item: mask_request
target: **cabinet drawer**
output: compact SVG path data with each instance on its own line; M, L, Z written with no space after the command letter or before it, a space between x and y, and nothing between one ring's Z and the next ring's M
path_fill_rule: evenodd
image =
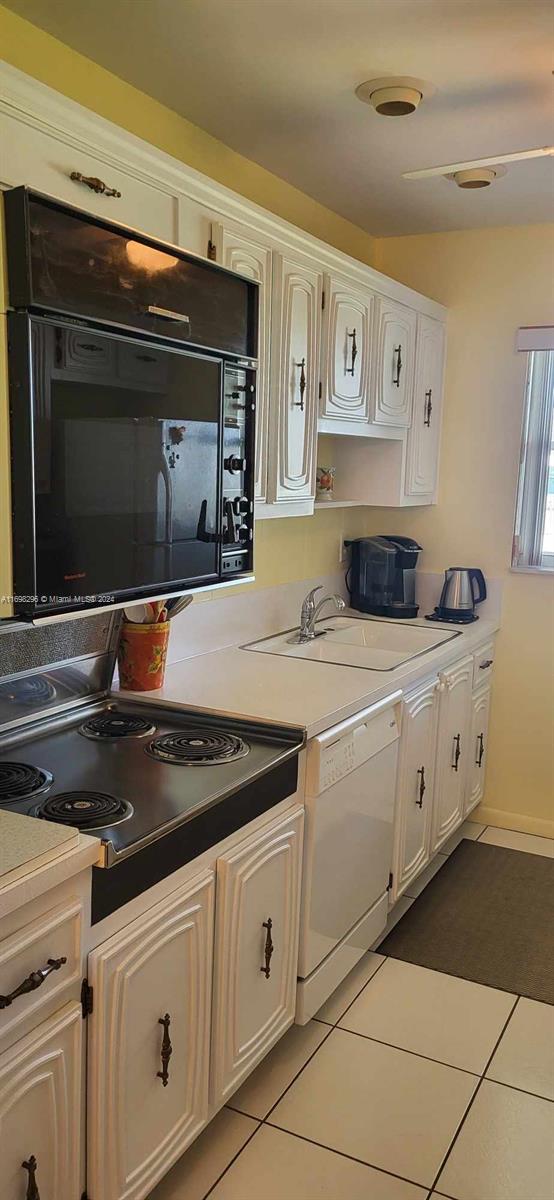
M83 921L83 903L77 896L43 913L14 931L0 942L0 1047L4 1047L20 1035L22 1025L37 1022L70 997L78 995L81 978L81 940ZM31 991L16 996L12 995L30 977L39 978L43 972L43 980Z
M481 646L474 656L473 677L473 688L477 687L489 680L493 670L495 646L492 640Z

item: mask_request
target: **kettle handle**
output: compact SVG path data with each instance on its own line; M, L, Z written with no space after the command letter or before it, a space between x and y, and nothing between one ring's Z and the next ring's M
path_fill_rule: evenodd
M485 580L483 573L480 569L470 568L469 572L474 602L475 604L480 603L485 600L487 596L487 592ZM477 594L473 583L477 583Z

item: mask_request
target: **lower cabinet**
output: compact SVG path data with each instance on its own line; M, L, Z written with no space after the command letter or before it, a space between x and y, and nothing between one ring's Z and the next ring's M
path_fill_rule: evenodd
M77 1200L83 1189L83 1166L81 1158L83 1108L81 1087L82 1079L82 1038L83 1022L80 1004L74 1002L68 1004L5 1052L0 1059L0 1200L22 1200L26 1197L44 1200Z
M214 877L210 870L177 891L95 949L89 957L89 983L93 986L94 1006L89 1022L88 1157L87 1191L92 1200L143 1200L193 1139L207 1118L210 1008L212 965Z
M298 807L265 832L260 832L218 860L213 1012L211 1101L217 1107L225 1101L293 1021L295 1011L302 853L303 809Z
M397 781L395 835L391 900L395 901L428 863L431 855L430 847L433 809L437 712L437 679L404 697L402 708L402 736Z
M473 692L472 705L471 730L469 751L470 757L466 786L466 797L464 811L464 815L468 815L483 799L487 756L487 747L490 704L490 687L486 686Z
M440 694L438 727L434 815L431 852L435 852L448 838L463 818L471 750L470 739L470 716L473 674L473 657L468 656L440 674L439 690Z

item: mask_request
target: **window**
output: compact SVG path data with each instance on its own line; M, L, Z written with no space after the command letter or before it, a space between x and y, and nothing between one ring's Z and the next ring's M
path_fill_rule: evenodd
M554 570L554 349L533 349L528 355L528 365L519 480L514 535L512 567L541 570Z

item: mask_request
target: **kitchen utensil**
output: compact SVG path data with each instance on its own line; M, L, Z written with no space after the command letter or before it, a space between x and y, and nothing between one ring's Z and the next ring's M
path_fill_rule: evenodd
M124 614L127 621L134 624L142 624L150 622L149 606L148 604L138 603L124 607Z
M168 601L167 606L167 619L171 620L193 602L193 595L186 595L173 600Z

